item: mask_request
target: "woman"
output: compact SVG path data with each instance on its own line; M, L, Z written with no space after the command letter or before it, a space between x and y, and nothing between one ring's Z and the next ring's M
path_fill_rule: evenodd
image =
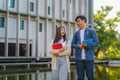
M54 79L52 80L67 80L68 74L70 71L70 65L69 58L69 54L71 50L71 48L70 41L66 39L66 37L65 28L62 26L61 26L56 30L56 34L54 40L51 41L50 48L50 52L52 55L52 69L54 77L53 75L53 77ZM61 43L63 47L59 49L55 50L57 49L53 49L52 45L57 44L57 43Z

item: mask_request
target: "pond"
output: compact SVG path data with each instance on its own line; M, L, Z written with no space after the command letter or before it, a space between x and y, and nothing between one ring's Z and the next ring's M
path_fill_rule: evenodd
M52 73L50 68L41 68L43 69L39 68L35 68L31 69L12 69L12 70L10 69L6 71L2 70L0 70L0 80L52 80ZM95 80L120 80L120 66L116 66L104 65L95 65ZM75 66L71 66L71 74L69 78L69 80L76 80L76 70Z

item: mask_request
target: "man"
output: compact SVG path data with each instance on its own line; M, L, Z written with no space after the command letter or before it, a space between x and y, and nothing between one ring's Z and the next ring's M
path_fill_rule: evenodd
M75 48L76 50L76 55L75 53L76 58L76 62L77 74L77 80L84 80L85 71L88 79L89 80L94 80L94 47L98 45L98 38L96 34L95 30L91 29L86 26L86 21L87 23L86 17L82 15L79 16L77 16L75 20L77 23L77 27L78 25L79 30L75 32L73 37L72 44L72 48Z

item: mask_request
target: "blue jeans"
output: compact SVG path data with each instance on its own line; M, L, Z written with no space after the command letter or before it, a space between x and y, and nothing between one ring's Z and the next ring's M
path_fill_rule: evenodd
M77 76L77 80L84 80L84 79L85 71L88 79L89 80L94 80L94 60L86 61L88 60L76 60Z
M53 71L53 79L51 80L67 80L68 74L67 66L66 59L65 57L57 57L56 64L56 69L57 70Z

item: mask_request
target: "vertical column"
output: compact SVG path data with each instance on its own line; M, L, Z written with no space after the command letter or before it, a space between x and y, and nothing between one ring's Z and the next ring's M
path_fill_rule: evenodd
M19 0L17 0L17 11L19 14Z
M55 12L55 7L56 9L55 4L55 0L52 0L52 9L53 15L52 13L53 17L53 25L52 29L53 31L52 38L54 38L56 29L56 25Z
M5 75L4 80L8 80L8 77L6 76Z
M66 11L67 15L67 18L68 22L67 26L68 32L68 39L70 39L70 12L69 14L70 6L70 0L66 0L66 6L67 4L66 8L67 10L66 9L67 13Z
M44 36L45 34L44 41L44 46L45 44L44 49L44 57L48 56L47 55L47 29L48 23L48 19L46 19L45 22L45 29Z
M29 0L27 0L27 12L29 15L29 9L30 11L29 7L30 5Z
M74 22L74 20L76 16L76 0L73 0L73 14L72 12L73 17L72 21Z
M29 52L30 54L29 48L30 44L29 46L30 39L29 41L29 29L30 21L29 8L29 0L27 0L27 9L28 17L27 21L26 34L26 52L25 56L28 57L29 57Z
M47 77L47 73L43 73L44 75L44 79L42 80L48 80Z
M89 17L88 13L89 15L88 8L89 10L88 4L89 6L88 1L89 0L85 0L84 3L85 12L84 12L87 19L89 22L89 18L88 15ZM88 22L87 21L87 23L88 23Z
M52 0L52 15L55 20L55 0Z
M63 16L62 9L63 11L62 4L63 6L62 1L64 0L60 0L60 15L61 25L63 25L63 19L62 14Z
M79 4L79 9L80 7L79 11L79 14L84 15L84 0L79 0L78 2Z
M5 54L5 57L8 57L8 30L9 18L9 12L7 12L6 21L5 34L5 50L4 48L5 52L4 50Z
M15 56L18 57L19 57L19 30L20 24L20 20L19 7L19 0L17 0L17 8L18 14L17 18L17 22L16 26L17 24L16 31L16 47Z
M93 22L94 24L93 17L93 0L88 0L88 9L89 15L88 13L89 21L90 26L88 27L93 27L94 26Z
M10 1L6 0L6 9L8 12L8 6L9 8L8 3Z
M67 17L68 23L70 20L70 12L69 14L70 6L70 0L66 0L66 4L67 6L66 7L67 11L66 9Z
M44 9L45 14L46 19L48 14L48 9L47 0L45 0L44 5L44 7L45 11Z
M7 57L8 57L8 27L9 21L9 17L8 4L8 0L6 0L6 11L7 9L6 17L6 21L5 34L5 48L4 51L5 49L4 53L5 51L4 56Z
M29 36L29 32L30 20L30 16L28 16L28 19L26 31L26 56L29 57L30 50L29 46L30 48L30 43Z
M47 16L48 14L47 15L48 11L47 0L45 0L45 4L44 2L45 6L44 4L45 9L44 7L45 11L45 16L46 18L45 23L45 27L44 36L45 34L44 41L44 46L45 44L44 49L44 57L48 56L47 55L47 32L48 20Z
M59 8L60 11L60 15L59 13L60 19L61 21L62 19L62 0L59 0L59 4L60 4L59 6L60 10Z
M56 37L55 36L56 30L56 19L54 19L52 30L53 30L52 38Z
M18 13L17 21L16 34L16 54L15 52L16 57L19 57L19 33L20 21L20 14Z
M35 53L35 57L38 57L38 51L39 53L38 48L38 43L39 45L38 37L38 33L39 27L38 29L39 25L39 17L37 17L36 28L36 36L35 34L36 38L36 42L35 40L36 44L36 46L35 50L36 48Z
M15 75L15 80L19 80L19 75Z
M36 46L35 51L35 57L38 57L38 52L39 54L38 47L39 42L38 39L39 27L39 12L38 14L39 10L39 2L40 1L36 0L36 13L37 17L35 18L37 18L36 27L36 34L35 32L36 35L35 36L36 38L35 45L36 43L35 48Z
M28 77L32 74L28 75L25 75L25 80L30 80L30 77Z
M70 41L70 23L68 22L66 27L68 27L66 29L67 33L67 37Z
M39 74L35 74L35 80L39 80Z

